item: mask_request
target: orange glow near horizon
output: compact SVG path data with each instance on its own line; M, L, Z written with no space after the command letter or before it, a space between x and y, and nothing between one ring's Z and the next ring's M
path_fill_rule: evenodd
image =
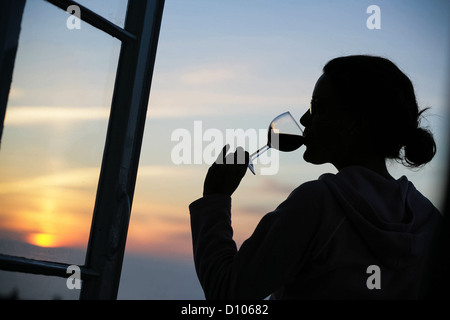
M98 175L98 168L76 168L78 169L61 170L33 177L0 182L0 233L14 234L13 238L18 239L22 242L45 248L67 248L86 249L89 237L95 200L95 186ZM127 242L127 252L137 254L190 258L192 254L188 208L188 199L195 197L190 195L176 199L161 188L167 180L174 184L173 178L183 177L183 181L191 181L196 172L185 172L179 168L172 168L168 166L141 166L138 191L134 200ZM0 167L0 176L6 170Z
M55 236L51 234L41 233L32 233L34 234L29 234L27 237L27 242L34 245L42 247L54 247L58 246L57 243Z

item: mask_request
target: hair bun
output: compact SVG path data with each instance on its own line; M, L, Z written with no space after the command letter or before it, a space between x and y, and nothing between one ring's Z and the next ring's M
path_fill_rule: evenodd
M404 150L404 154L405 160L410 166L417 167L425 164L432 160L436 152L436 145L434 140L433 135L429 130L422 128L418 127L411 133L407 143L406 144Z

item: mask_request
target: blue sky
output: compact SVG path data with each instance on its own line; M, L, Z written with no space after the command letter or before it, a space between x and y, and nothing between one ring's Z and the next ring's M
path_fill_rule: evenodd
M419 105L432 108L428 122L435 135L439 150L435 160L417 173L392 163L390 170L396 178L405 175L440 208L447 160L448 100L447 96L450 46L449 1L344 1L194 0L166 0L161 30L127 247L127 254L133 262L134 256L191 261L189 219L187 205L200 196L208 164L192 165L175 165L171 160L171 151L176 143L171 140L171 133L180 128L193 130L194 121L202 121L203 129L214 128L224 132L228 129L265 129L275 116L289 109L297 120L307 110L314 85L327 61L337 56L355 54L381 55L391 59L410 77L415 87ZM119 51L121 43L83 23L81 30L68 30L66 26L67 14L40 0L28 0L26 8L0 155L0 203L16 210L8 212L0 210L0 236L25 242L29 233L52 233L56 240L70 228L74 239L59 239L59 246L86 248ZM326 172L337 172L331 165L313 166L302 161L302 148L294 153L280 153L280 171L274 176L247 175L232 200L236 240L239 244L248 237L263 214L273 209L297 186ZM125 0L82 0L81 3L121 26L124 22ZM381 11L381 30L369 30L366 26L367 6L377 4ZM124 271L123 282L134 281L132 273ZM166 296L178 289L168 281ZM136 281L144 287L151 285L151 279ZM127 269L127 256L123 265ZM129 291L122 296L131 297ZM188 277L194 276L191 269Z

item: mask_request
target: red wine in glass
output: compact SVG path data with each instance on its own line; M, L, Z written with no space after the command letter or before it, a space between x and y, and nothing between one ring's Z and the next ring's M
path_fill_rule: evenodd
M293 151L297 149L304 144L304 137L301 135L290 134L284 133L277 133L270 128L268 136L268 146L283 152L289 152Z

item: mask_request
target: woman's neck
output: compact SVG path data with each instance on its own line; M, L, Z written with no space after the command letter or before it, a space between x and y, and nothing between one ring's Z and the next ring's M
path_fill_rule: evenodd
M361 166L373 171L388 179L394 179L390 174L386 166L386 162L384 158L370 158L362 160L358 161L354 161L341 163L333 163L333 164L337 169L339 171L346 167L354 165Z

